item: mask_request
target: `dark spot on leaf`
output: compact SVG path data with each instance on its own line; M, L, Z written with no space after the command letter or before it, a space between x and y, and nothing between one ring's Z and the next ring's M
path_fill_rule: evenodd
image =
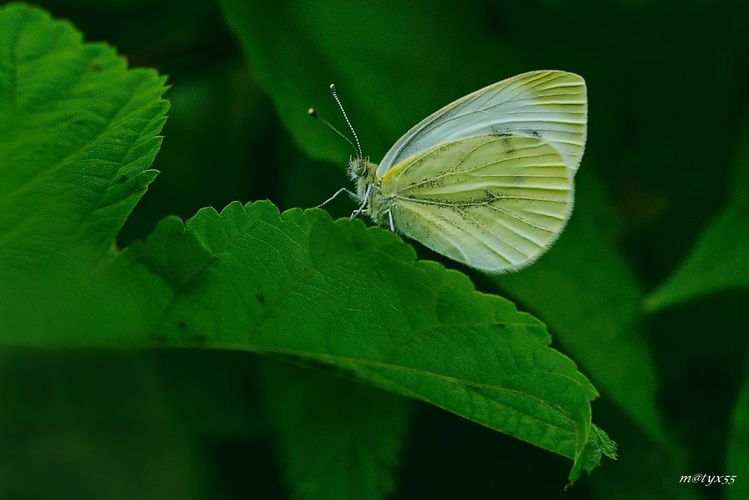
M102 68L101 64L97 63L93 63L91 66L91 71L95 72L99 72L103 69Z
M384 281L384 277L383 276L379 271L375 271L377 276L380 280L380 281Z
M193 342L198 342L200 343L205 342L207 341L207 337L203 335L193 335L189 337L189 340Z
M181 321L178 321L176 325L178 330L183 331L187 330L187 325L184 321L180 320Z
M73 121L74 124L79 125L85 125L86 123L86 121L82 119L77 119Z
M265 296L261 293L257 293L256 296L257 301L261 304L265 304L266 300Z
M120 175L116 180L116 183L119 184L123 184L127 180L127 176L123 174L124 175Z

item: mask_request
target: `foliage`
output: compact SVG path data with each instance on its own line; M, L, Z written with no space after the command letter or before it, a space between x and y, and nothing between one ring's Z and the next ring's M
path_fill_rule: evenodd
M678 7L668 42L661 39L662 3L529 2L414 3L244 2L110 1L67 0L40 7L12 3L0 8L0 404L0 492L7 497L48 498L230 498L236 497L373 498L412 496L630 498L697 498L715 491L740 499L747 493L742 483L710 487L680 482L680 476L740 474L746 464L748 378L741 383L746 341L741 327L749 282L746 197L749 134L740 132L745 119L742 7L705 12L701 1ZM537 263L517 274L489 277L444 260L384 229L346 218L346 200L310 210L343 183L347 145L305 115L310 104L331 121L340 121L326 88L334 80L368 154L378 160L397 136L432 110L474 89L524 70L559 68L585 75L590 91L590 138L577 183L575 214L557 245ZM721 26L720 36L706 37L689 26ZM615 457L615 446L602 427L621 445L620 460L600 463L602 456ZM603 26L599 19L617 19L628 31ZM711 347L701 349L699 338L708 332ZM695 379L708 400L693 392Z

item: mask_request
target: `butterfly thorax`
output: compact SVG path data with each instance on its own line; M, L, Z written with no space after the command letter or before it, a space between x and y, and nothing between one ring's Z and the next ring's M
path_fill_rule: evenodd
M357 192L357 196L366 214L376 223L380 225L389 225L389 220L387 216L390 201L381 195L379 182L376 175L378 165L374 163L370 162L368 158L356 157L352 157L349 162L348 174L356 184Z

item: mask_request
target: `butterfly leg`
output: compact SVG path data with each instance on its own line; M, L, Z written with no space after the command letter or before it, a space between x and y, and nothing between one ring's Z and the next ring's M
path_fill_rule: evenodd
M393 218L391 210L387 210L388 217L390 229L393 232L395 232L395 230Z
M356 194L350 190L346 188L341 188L332 195L332 196L322 203L316 206L315 208L320 208L322 207L334 199L343 192L345 192L354 197L356 197Z
M372 186L372 184L368 184L365 192L362 198L362 202L359 208L358 208L351 214L350 218L354 218L361 214L366 208L370 194Z

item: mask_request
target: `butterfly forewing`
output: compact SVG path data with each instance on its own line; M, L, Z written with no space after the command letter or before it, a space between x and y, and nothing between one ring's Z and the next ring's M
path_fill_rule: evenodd
M517 269L535 260L559 235L570 213L573 194L571 172L560 153L545 141L533 135L500 134L463 139L436 146L396 165L385 174L381 181L379 196L390 201L389 208L397 230L442 254L473 267L495 272Z
M578 167L583 153L586 137L587 107L586 89L584 79L576 74L559 71L535 71L516 76L491 85L466 96L448 105L429 116L406 133L387 153L378 167L377 174L382 176L397 164L428 150L435 145L444 144L465 138L501 134L514 134L531 135L541 138L559 153L567 167L574 173Z

